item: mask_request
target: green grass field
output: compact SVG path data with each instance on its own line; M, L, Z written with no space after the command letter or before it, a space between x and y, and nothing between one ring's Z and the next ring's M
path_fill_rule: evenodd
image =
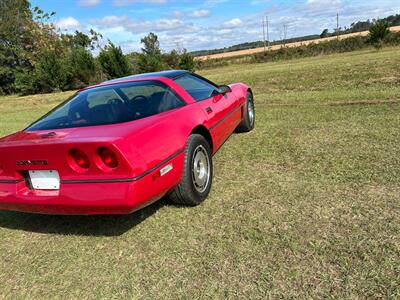
M201 73L220 84L240 81L250 84L255 94L257 114L256 129L250 134L233 135L215 157L215 175L212 193L205 203L195 208L177 207L163 200L131 215L91 217L45 216L5 212L0 213L0 298L146 298L150 299L201 298L400 298L400 48L386 48L379 52L369 51L254 65L234 65ZM22 128L70 94L0 97L0 134L4 135Z

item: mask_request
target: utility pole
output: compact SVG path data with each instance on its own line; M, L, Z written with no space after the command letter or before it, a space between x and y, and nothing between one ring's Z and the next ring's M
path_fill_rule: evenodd
M337 28L336 29L337 39L339 39L339 13L337 13Z
M284 29L284 44L286 47L287 32L288 25L286 24L283 25Z
M268 16L266 16L266 21L267 31L267 35L268 49L270 48L270 44L269 31L269 23Z
M262 22L263 36L264 52L265 54L266 52L266 46L265 31L265 20L263 16Z

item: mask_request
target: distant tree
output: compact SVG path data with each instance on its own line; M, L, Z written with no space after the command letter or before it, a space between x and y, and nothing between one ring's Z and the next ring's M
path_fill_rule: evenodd
M62 38L64 44L68 47L82 47L88 49L93 50L98 47L98 43L100 38L102 38L102 35L91 29L89 33L90 34L86 34L76 30L74 34L61 34L61 40Z
M161 55L159 56L154 56L141 53L138 58L138 64L139 72L142 73L153 72L160 71L164 69L164 65L161 59Z
M98 46L101 35L92 30L87 34L77 31L72 34L61 34L51 20L55 13L47 13L38 7L31 8L29 1L25 0L0 0L0 94L19 92L24 93L50 92L56 90L79 87L93 81L100 72L95 72L97 64L90 52Z
M369 34L368 41L378 49L381 48L383 39L390 34L389 26L387 22L383 20L376 20L370 28L369 30Z
M139 68L138 64L140 53L135 51L126 55L127 58L132 69L132 74L136 74L139 73Z
M54 50L58 47L58 53L63 52L64 49L60 46L60 41L56 26L51 22L51 18L55 15L55 12L49 13L51 14L45 12L38 7L33 7L33 21L31 29L30 29L34 40L32 53L31 60L33 64L35 63L36 55L43 50Z
M150 34L140 40L143 45L142 52L138 58L138 62L139 72L143 73L148 72L152 72L159 71L165 68L162 59L159 40L157 35L153 33L148 33Z
M162 57L163 62L171 69L176 69L179 67L180 59L180 55L178 51L174 49L171 52L163 54Z
M17 73L16 84L19 92L23 94L28 94L42 92L46 93L58 90L63 90L67 80L67 72L63 61L57 54L55 50L48 49L50 50L44 50L38 54L34 70Z
M33 21L32 20L32 14L29 1L25 0L0 0L0 94L15 92L15 75L18 70L31 68L30 59L30 51L32 51L34 40L31 30Z
M392 15L385 18L384 20L386 20L388 22L389 26L396 26L400 25L400 14L395 14L397 15Z
M64 61L65 68L67 73L67 85L64 89L74 89L81 88L90 84L92 79L95 75L96 71L96 65L95 60L91 52L83 47L73 47L66 57Z
M37 65L41 66L44 64L38 64L41 52L56 49L59 42L58 36L54 26L49 20L55 13L46 13L37 7L31 8L29 1L25 0L0 0L0 93L11 93L17 91L17 87L15 83L17 75L25 74L27 78L32 75ZM34 77L24 82L33 82ZM56 56L60 56L59 51Z
M141 43L143 44L142 52L145 54L153 56L156 56L161 54L160 45L160 43L157 35L151 32L145 37L141 39Z
M195 70L195 64L194 57L190 54L188 53L186 49L185 49L181 55L180 54L179 68L182 69L193 71Z
M370 20L369 19L366 21L359 21L351 24L349 32L357 32L369 30L372 24Z
M62 61L54 50L45 50L40 53L38 57L37 63L35 67L34 78L35 76L35 84L41 92L51 92L55 90L62 90L66 82L66 74L64 66Z
M75 31L75 33L73 34L62 34L61 36L64 40L67 45L68 43L68 46L77 47L81 47L86 48L90 47L91 43L91 40L89 36L79 31Z
M115 46L112 42L108 42L110 43L103 49L101 51L98 57L99 62L104 72L109 79L111 79L125 76L130 75L132 71L129 62L127 58L123 53L120 47Z
M326 38L328 36L329 30L328 29L324 29L320 35L320 38Z
M38 86L36 86L36 81L34 75L34 71L29 71L23 70L25 71L20 71L15 73L15 91L16 91L23 95L26 95L38 93L40 91Z

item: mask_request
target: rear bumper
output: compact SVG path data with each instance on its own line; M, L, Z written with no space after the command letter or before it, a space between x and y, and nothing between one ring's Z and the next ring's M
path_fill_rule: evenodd
M101 183L90 183L62 184L59 191L45 191L31 190L27 188L24 181L19 183L0 183L0 210L5 210L47 214L77 214L81 215L104 214L127 214L144 206L144 201L140 202L135 192L140 183L135 182Z
M36 190L30 189L26 181L10 182L0 181L0 210L15 211L44 214L77 215L118 214L129 214L150 204L163 196L180 182L181 174L182 176L184 155L183 151L177 155L163 162L142 175L135 178L122 179L103 181L70 181L67 183L61 179L60 189L56 191L52 191ZM172 164L174 168L163 176L154 176L159 174L160 169L168 164Z

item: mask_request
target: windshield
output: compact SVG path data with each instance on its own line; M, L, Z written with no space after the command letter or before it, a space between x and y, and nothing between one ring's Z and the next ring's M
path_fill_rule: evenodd
M116 84L95 88L88 89L78 93L71 98L54 109L26 129L27 131L56 129L111 124L127 122L147 117L179 107L185 104L169 87L162 83L157 81L139 81L130 83Z

